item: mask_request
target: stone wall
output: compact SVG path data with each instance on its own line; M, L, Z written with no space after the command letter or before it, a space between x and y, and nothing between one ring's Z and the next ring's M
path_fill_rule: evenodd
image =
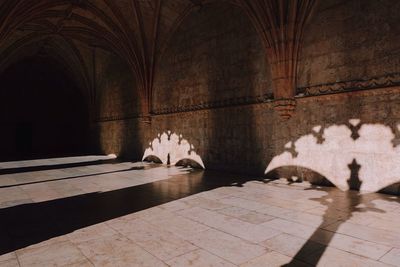
M325 178L340 188L357 187L370 191L376 191L399 181L397 163L400 159L397 149L400 117L400 98L397 78L400 71L400 40L399 17L394 14L399 1L348 1L330 0L322 2L306 30L299 68L297 106L295 116L284 123L272 108L270 71L261 43L249 20L239 8L222 1L208 5L186 18L171 40L157 68L153 100L153 116L151 125L143 124L136 119L107 121L99 124L103 132L101 137L109 152L126 151L121 153L140 160L145 150L153 153L164 161L176 162L180 160L177 155L191 159L200 158L206 168L263 175L304 178L313 180ZM183 146L191 148L187 154L174 153ZM398 192L397 184L391 190Z
M251 101L255 98L271 94L272 90L271 85L270 72L260 40L250 21L239 8L221 1L214 4L206 5L199 10L195 11L188 17L184 21L173 37L161 59L156 72L153 100L153 109L155 113L174 111L195 106L207 107L212 106L220 106L234 101L238 103Z
M97 123L97 135L98 143L97 145L99 152L107 154L115 154L122 157L133 157L138 158L143 152L139 144L142 139L139 129L140 125L137 119L140 109L140 104L138 92L135 79L126 63L116 55L112 54L100 49L96 51L96 97L96 112L95 119Z
M348 1L328 0L320 1L317 9L305 30L303 48L301 52L301 61L299 67L298 87L300 88L299 92L304 92L304 88L309 89L309 94L332 93L340 91L369 88L377 88L389 85L400 85L400 18L397 11L400 7L400 2L395 0L376 1L372 0L354 0Z
M98 49L96 53L96 94L97 120L108 120L125 118L138 116L140 109L140 104L136 82L132 74L128 65L118 56L100 49Z

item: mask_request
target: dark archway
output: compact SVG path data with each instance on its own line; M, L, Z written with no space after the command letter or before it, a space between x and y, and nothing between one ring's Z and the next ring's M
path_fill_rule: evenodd
M0 120L2 127L0 134L0 148L1 146L0 160L13 160L83 154L88 153L89 121L88 103L82 91L64 66L57 61L48 56L44 55L24 59L8 67L0 76Z

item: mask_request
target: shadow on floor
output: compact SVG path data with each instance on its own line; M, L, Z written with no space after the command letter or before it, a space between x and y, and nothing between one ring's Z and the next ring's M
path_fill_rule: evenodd
M282 266L283 267L291 267L298 266L300 261L304 262L313 266L317 266L324 253L334 237L337 230L339 229L340 225L352 218L354 212L366 212L370 211L380 213L385 213L385 211L375 208L374 204L367 199L374 194L361 194L353 189L359 189L362 183L359 178L359 171L361 167L355 159L348 166L351 172L350 178L346 181L351 189L338 196L337 191L336 192L326 187L313 186L304 190L316 190L328 193L321 198L312 198L309 200L317 201L321 206L326 207L326 209L322 217L322 222L315 230L289 263ZM330 222L329 231L320 229L326 227ZM332 222L332 218L337 218L337 222ZM396 201L388 197L387 200L392 201Z
M145 167L144 166L134 167L127 169L120 170L107 172L97 173L88 174L84 175L74 176L65 177L53 179L43 180L30 182L15 184L0 186L0 190L2 188L8 188L26 185L30 185L35 184L50 182L65 180L88 177L94 176L98 176L108 174L112 174L130 171L137 170L142 170L146 168L147 169L154 167L150 165Z
M37 203L27 204L8 208L0 209L0 255L59 236L67 234L79 229L159 205L194 194L224 186L240 186L245 182L254 178L209 171L191 170L182 169L182 174L175 175L168 179L150 183L102 193L92 193L66 198Z
M30 172L41 171L69 168L80 167L97 165L104 164L110 164L121 163L121 161L117 159L103 159L105 160L86 161L80 162L68 163L49 165L29 166L25 167L7 168L0 168L0 175L11 174Z

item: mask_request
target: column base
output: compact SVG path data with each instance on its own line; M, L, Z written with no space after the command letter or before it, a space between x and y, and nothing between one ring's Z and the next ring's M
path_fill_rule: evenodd
M274 102L274 109L279 115L283 120L287 120L291 118L293 115L295 111L296 105L296 100L294 99L276 99Z

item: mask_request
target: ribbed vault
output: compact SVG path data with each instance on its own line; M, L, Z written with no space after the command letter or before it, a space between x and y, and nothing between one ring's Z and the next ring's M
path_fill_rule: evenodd
M28 43L41 42L42 47L52 47L61 51L58 55L68 55L72 53L76 75L88 90L87 94L93 102L95 92L91 92L90 76L80 51L82 46L100 48L109 50L126 60L138 83L142 107L141 114L146 121L150 120L151 110L151 102L155 67L169 39L180 24L194 10L201 9L202 5L209 4L215 0L89 0L4 0L0 5L0 53L8 56L2 56L0 62L0 69L7 65ZM226 2L242 7L250 17L264 42L267 54L273 67L274 93L279 100L285 100L277 106L288 103L291 108L296 80L296 69L299 47L305 22L313 8L315 0L227 0ZM283 117L290 117L290 113L285 108Z

